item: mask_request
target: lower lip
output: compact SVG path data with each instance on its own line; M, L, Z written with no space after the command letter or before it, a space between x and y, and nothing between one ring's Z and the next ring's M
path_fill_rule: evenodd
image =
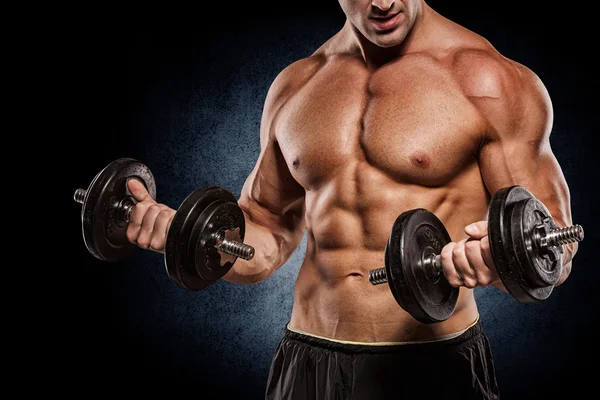
M373 19L374 24L378 30L389 30L395 27L400 17L400 12L393 17L385 20Z

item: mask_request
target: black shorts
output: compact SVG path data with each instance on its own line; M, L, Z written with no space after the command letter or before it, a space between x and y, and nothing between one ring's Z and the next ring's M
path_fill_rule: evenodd
M277 347L268 377L265 398L269 400L328 400L431 399L499 399L499 394L489 342L478 320L474 325L458 336L447 339L416 343L375 345L337 342L304 334L285 328L284 336Z

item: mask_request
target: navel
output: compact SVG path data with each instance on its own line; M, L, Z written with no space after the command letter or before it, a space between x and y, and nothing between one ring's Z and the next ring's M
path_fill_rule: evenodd
M294 169L298 169L300 162L299 158L295 158L293 161L293 167Z
M420 168L424 168L423 169L427 168L430 164L430 158L426 153L422 152L416 152L412 154L411 159L412 163Z

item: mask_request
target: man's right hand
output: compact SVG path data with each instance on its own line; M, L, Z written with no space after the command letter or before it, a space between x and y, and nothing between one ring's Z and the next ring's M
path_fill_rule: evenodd
M165 249L167 232L177 211L165 205L157 203L149 194L144 185L136 179L130 179L127 184L132 195L138 202L131 213L129 222L126 233L127 238L131 243L135 244L144 249L151 250L160 253L164 253Z

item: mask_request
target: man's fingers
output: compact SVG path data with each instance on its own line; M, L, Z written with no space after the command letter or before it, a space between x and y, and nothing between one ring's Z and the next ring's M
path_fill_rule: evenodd
M156 220L159 215L166 206L158 204L152 204L147 210L143 218L141 229L138 236L137 241L138 246L144 249L149 249L152 238L153 238Z
M469 288L474 288L477 284L475 272L472 268L466 255L466 246L467 239L464 239L458 242L457 242L453 249L452 254L452 260L457 273L461 276L465 286Z
M140 235L145 224L144 221L149 210L152 207L161 209L166 207L155 202L148 200L136 204L131 213L129 222L127 228L126 235L129 241L137 245L139 236Z
M137 240L141 229L143 220L146 213L148 209L153 203L147 202L140 202L136 204L131 213L129 222L127 228L126 235L129 241L133 243L137 244Z
M493 258L491 252L489 240L489 236L488 238L487 236L482 239L481 238L480 244L482 256L485 262L490 268L494 267Z
M456 245L456 242L450 242L444 246L440 254L442 263L442 267L444 275L449 284L454 287L459 287L465 284L464 283L462 276L460 276L455 267L453 261L453 251Z
M476 240L467 241L465 245L465 253L469 263L473 269L478 285L484 287L490 285L493 280L493 271L486 264L483 257L481 247L481 242Z
M479 221L469 225L465 227L465 233L474 239L481 239L488 235L488 221Z
M159 252L164 252L168 230L170 226L175 215L175 213L172 209L166 208L161 211L158 215L155 221L153 234L150 243L150 249Z
M489 236L487 236L480 240L480 249L482 257L486 265L491 269L492 275L492 279L495 280L499 279L499 278L493 259L491 252L489 240Z
M127 185L129 190L134 198L139 202L141 202L149 198L149 194L146 188L138 179L133 178L128 180Z

